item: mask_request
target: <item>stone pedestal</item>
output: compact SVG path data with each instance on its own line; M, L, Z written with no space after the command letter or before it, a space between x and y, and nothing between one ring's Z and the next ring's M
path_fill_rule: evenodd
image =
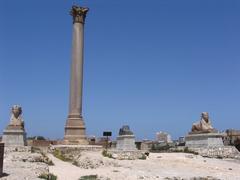
M133 135L120 135L122 136L118 136L117 139L117 144L116 148L117 150L128 151L134 151L138 149L136 149L135 140L135 136Z
M5 146L25 146L27 145L26 140L26 132L24 130L20 129L5 129L3 132L2 142L6 143L5 144Z
M222 147L224 146L222 138L224 137L224 134L220 133L204 133L200 134L189 134L185 137L186 145L184 145L190 148L200 148L217 147Z

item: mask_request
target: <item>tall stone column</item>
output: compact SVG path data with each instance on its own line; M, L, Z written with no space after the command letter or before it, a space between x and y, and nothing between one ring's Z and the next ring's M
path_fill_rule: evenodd
M66 122L65 129L65 135L64 140L69 144L87 144L86 135L85 130L86 130L84 122L82 115L82 101L83 79L83 61L84 39L84 28L85 18L88 11L88 8L81 7L77 6L73 6L70 13L73 18L73 31L72 52L72 56L71 75L70 90L69 113L68 118Z

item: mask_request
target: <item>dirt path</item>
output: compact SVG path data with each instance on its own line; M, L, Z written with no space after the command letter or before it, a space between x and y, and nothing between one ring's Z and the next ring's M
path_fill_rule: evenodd
M53 161L54 165L55 166L49 166L49 171L55 175L57 175L58 179L59 180L78 180L81 176L81 170L80 168L75 166L68 162L63 162L65 161L60 160L52 155L53 154L48 154L48 157Z

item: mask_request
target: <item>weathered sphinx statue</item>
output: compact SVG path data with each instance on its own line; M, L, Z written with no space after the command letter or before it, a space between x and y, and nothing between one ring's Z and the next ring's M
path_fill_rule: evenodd
M7 129L13 129L11 128L18 129L24 129L24 122L22 116L21 117L22 112L22 108L18 105L13 105L13 107L11 109L11 114L10 123Z
M22 108L18 105L14 105L11 109L11 116L9 125L6 128L3 132L2 141L3 142L4 142L6 146L23 146L27 145L25 128L24 127L24 122L22 116L21 117L22 112Z
M212 127L211 122L209 118L209 116L208 112L202 112L201 116L201 120L198 122L193 124L192 127L190 134L191 133L210 133L217 132L217 130Z
M213 147L214 153L216 149L214 148L222 147L224 146L223 141L225 134L223 133L218 132L216 129L214 129L209 118L209 114L207 112L203 112L201 115L201 118L199 122L193 124L192 127L191 132L187 133L189 134L185 136L185 146L191 149L192 148L196 149L194 151L198 152L200 154L202 153L201 149L203 148L210 149L208 148L212 149Z
M124 135L133 135L133 133L130 129L128 125L124 125L123 127L122 125L122 129L121 127L119 131L119 136Z

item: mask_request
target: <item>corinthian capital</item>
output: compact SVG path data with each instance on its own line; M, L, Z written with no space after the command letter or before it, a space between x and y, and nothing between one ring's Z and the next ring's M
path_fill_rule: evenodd
M73 7L72 5L72 8L70 12L70 16L71 14L73 18L73 23L83 23L85 22L85 18L87 13L89 9L90 8L84 7L82 7L74 5Z

